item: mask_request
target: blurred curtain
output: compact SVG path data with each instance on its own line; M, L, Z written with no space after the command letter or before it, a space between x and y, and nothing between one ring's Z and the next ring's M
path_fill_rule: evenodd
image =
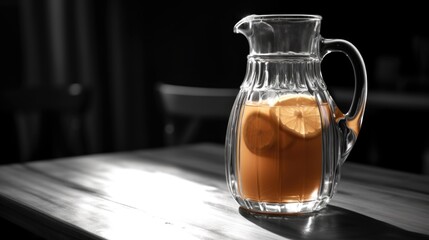
M144 70L142 33L129 28L129 22L137 20L132 16L128 16L125 11L124 4L117 0L99 1L77 0L70 1L64 0L21 0L16 4L19 9L22 55L22 74L19 78L20 87L40 86L44 87L67 86L76 82L89 91L89 104L85 115L84 126L85 149L81 153L90 153L125 150L147 147L150 143L148 137L147 116L148 112L146 92L149 88L143 76ZM29 144L42 136L46 138L53 124L60 124L63 130L62 141L75 134L73 127L73 120L65 118L43 122L38 113L30 117L23 117L17 116L19 129L25 129L23 139ZM55 143L55 139L50 139Z

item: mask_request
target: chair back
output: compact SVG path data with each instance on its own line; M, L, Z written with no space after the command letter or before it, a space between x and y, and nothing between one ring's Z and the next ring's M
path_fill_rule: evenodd
M183 86L161 83L156 84L156 91L163 111L164 121L165 141L166 145L183 144L197 141L198 137L207 134L216 134L211 131L212 126L205 124L211 121L218 121L223 126L219 127L226 129L226 124L229 117L232 106L238 93L238 89L224 88L211 88L205 87ZM225 132L215 133L222 135L221 138L225 136Z
M74 83L68 86L59 88L33 87L5 90L0 92L0 113L5 117L11 117L11 126L1 126L9 129L3 129L9 133L3 137L2 142L12 140L16 146L13 153L9 153L8 159L1 163L7 163L19 161L23 162L31 160L43 159L75 155L84 154L86 145L83 128L84 124L84 116L88 102L88 91L79 84Z

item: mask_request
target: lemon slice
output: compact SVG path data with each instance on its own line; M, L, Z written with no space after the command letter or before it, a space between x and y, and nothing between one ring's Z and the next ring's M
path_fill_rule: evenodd
M321 121L320 112L316 101L313 96L299 95L294 95L281 98L275 105L276 107L271 109L271 114L279 123L282 128L288 132L296 136L303 138L311 138L316 136L321 133Z
M247 116L244 120L244 125L242 130L245 143L249 150L255 153L260 153L265 151L273 145L275 141L275 134L274 127L268 115L258 112L253 112Z

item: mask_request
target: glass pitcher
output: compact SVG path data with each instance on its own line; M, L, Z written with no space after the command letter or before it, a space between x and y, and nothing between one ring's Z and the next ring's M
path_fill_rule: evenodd
M355 143L360 130L367 98L367 84L365 64L357 48L347 41L338 39L325 39L320 36L321 16L313 15L250 15L239 21L234 28L234 32L243 34L248 40L251 49L247 59L247 71L238 95L232 109L227 129L225 150L226 164L226 177L229 190L239 205L248 210L264 213L291 214L314 212L324 208L333 196L340 178L341 167ZM353 66L355 79L355 88L353 100L349 111L343 115L330 95L321 74L321 62L327 54L335 51L345 53Z

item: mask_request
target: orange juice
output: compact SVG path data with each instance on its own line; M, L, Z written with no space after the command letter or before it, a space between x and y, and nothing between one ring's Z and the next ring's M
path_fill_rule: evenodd
M275 104L245 104L242 115L243 121L239 130L238 171L239 188L244 199L261 202L278 202L282 203L311 201L317 198L321 184L322 174L322 140L320 112L314 97L298 94L291 97L282 98Z

